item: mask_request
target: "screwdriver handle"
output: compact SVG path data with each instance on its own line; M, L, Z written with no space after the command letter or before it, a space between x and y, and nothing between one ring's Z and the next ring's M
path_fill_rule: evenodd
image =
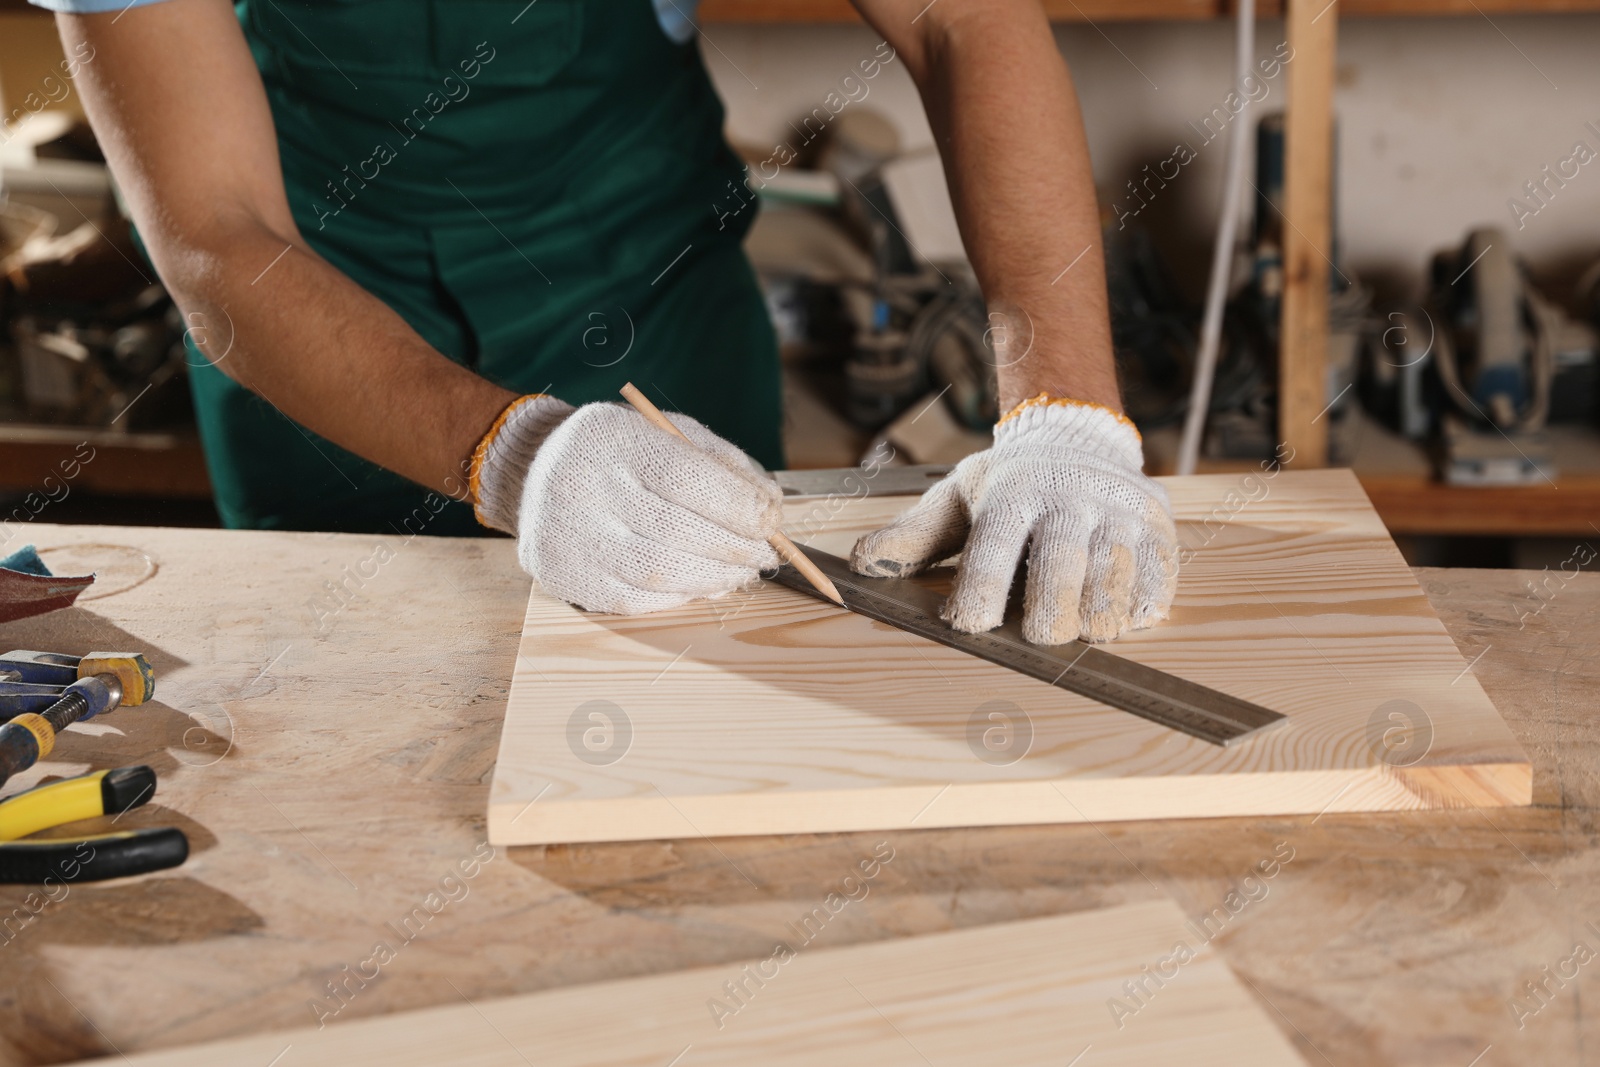
M64 690L62 696L41 714L21 714L0 727L0 787L14 775L27 769L52 751L56 735L69 725L115 708L122 699L122 685L115 675L103 674L77 680Z
M0 787L14 775L26 770L51 751L54 745L55 729L40 715L29 713L15 717L0 727Z

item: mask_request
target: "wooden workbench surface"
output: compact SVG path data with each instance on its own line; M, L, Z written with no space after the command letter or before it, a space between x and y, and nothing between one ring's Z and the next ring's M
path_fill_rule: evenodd
M57 888L47 904L20 887L0 887L0 1065L53 1063L495 996L761 956L885 839L894 852L869 895L834 915L817 942L843 945L1170 895L1197 921L1210 914L1221 952L1311 1064L1577 1064L1598 1038L1583 1009L1600 943L1600 856L1595 833L1600 578L1549 579L1535 598L1521 572L1420 571L1432 602L1535 764L1534 808L934 831L518 848L483 861L488 784L528 592L510 541L36 526L32 537L56 565L93 558L106 574L98 598L52 616L0 626L0 649L143 648L158 670L158 701L72 730L58 746L49 774L145 761L161 775L157 800L120 824L184 827L194 848L187 866L139 880ZM1245 881L1260 861L1283 861L1275 879ZM1523 984L1546 981L1542 1003Z

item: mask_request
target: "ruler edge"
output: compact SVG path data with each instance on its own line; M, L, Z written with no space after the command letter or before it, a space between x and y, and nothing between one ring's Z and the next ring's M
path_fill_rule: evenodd
M993 632L966 634L950 629L912 630L864 611L858 611L847 604L847 610L892 626L909 635L929 640L1014 672L1225 750L1286 725L1289 716L1214 688L1113 653L1098 645L1075 638L1071 644L1083 645L1083 652L1052 682L1035 673L985 656L965 646L975 643L1014 647L1024 650L1065 648L1069 645L1033 646ZM1061 683L1090 652L1098 659L1127 664L1260 712L1263 722L1247 727L1211 713L1191 702L1188 707L1224 729L1205 734L1143 711L1102 700L1094 694ZM841 589L848 603L852 592L922 610L861 583L879 581L910 581L909 577L897 579L875 579L854 574L846 560L820 549L806 547L802 549ZM789 564L784 564L768 580L836 607L835 602L818 591ZM1119 684L1135 688L1143 687L1113 678ZM1160 699L1166 696L1147 689L1142 690ZM1099 677L1111 677L1107 672L1097 671Z

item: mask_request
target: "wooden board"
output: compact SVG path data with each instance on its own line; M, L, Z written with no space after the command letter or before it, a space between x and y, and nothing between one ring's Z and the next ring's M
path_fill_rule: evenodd
M1528 804L1532 794L1530 764L1444 630L1353 477L1343 470L1250 477L1219 475L1168 480L1185 552L1178 596L1170 621L1116 642L1115 652L1282 711L1291 722L1227 751L774 585L657 615L622 617L584 613L536 591L530 598L489 805L489 839L497 845L852 830ZM798 539L843 555L856 537L906 506L906 498L791 501L788 526Z
M1215 943L1233 971L1311 1065L1438 1067L1582 1063L1600 1041L1590 966L1531 1019L1516 1018L1539 1004L1524 984L1553 975L1600 912L1600 743L1593 694L1600 686L1600 574L1570 576L1486 569L1416 571L1429 600L1536 766L1534 807L1047 825L504 848L328 1026L366 1018L757 958L883 839L897 850L866 899L837 914L812 946L818 950L1081 911L1169 895L1197 923L1214 911L1262 859L1293 856ZM50 776L148 762L161 778L151 805L72 830L182 826L193 845L188 865L143 878L71 887L69 897L41 908L30 887L0 886L0 1067L43 1067L95 1056L132 1055L316 1024L310 1006L332 1003L325 984L363 965L379 939L484 844L484 818L529 591L510 540L55 525L19 525L54 564L89 563L102 584L68 610L0 626L2 648L142 648L158 669L157 700L69 728L48 760L6 786L6 793ZM318 626L311 607L334 603L326 583L346 583L346 606ZM380 539L394 554L374 578L367 563Z
M809 948L798 929L765 957L719 966L557 990L237 1040L120 1060L169 1067L341 1067L353 1063L495 1067L691 1067L830 1064L840 1067L935 1063L949 1067L1057 1067L1083 1059L1099 1067L1182 1061L1189 1066L1304 1065L1302 1060L1209 945L1209 938L1165 899L1114 908L836 949ZM830 906L819 900L811 923L826 924ZM870 881L856 882L855 895L870 893Z

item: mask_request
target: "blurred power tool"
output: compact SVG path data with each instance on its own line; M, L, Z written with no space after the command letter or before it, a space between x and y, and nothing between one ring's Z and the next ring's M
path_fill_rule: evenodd
M57 237L36 234L4 261L8 269L4 306L0 314L0 417L31 422L81 425L123 432L191 422L183 339L187 323L162 286L135 264L141 257L126 222L109 201L101 216Z
M1118 225L1109 206L1102 210L1102 233L1114 352L1128 416L1145 432L1181 421L1188 406L1188 386L1197 345L1198 312L1185 301L1160 257L1150 231L1141 225ZM1235 407L1240 398L1235 393L1236 379L1230 374L1218 373L1219 387L1213 389L1212 411ZM1230 372L1238 367L1236 360L1224 368Z
M1421 306L1388 312L1387 319L1373 323L1364 339L1359 387L1362 404L1369 413L1405 438L1421 441L1431 437L1443 400L1433 360L1437 345L1436 328L1431 313Z
M1439 254L1433 259L1430 314L1437 329L1432 361L1440 384L1442 463L1445 481L1460 485L1525 485L1553 478L1556 473L1543 430L1548 422L1560 418L1593 418L1596 388L1596 336L1593 328L1571 319L1532 287L1513 255L1506 233L1487 227L1470 233L1460 249Z
M22 837L50 828L107 815L117 815L145 804L156 791L156 775L147 765L98 772L41 785L0 802L0 884L47 884L52 878L62 882L88 882L128 876L179 866L188 858L188 840L181 830L172 827L108 832L78 837L20 841Z
M1283 113L1264 114L1257 125L1254 222L1249 253L1249 279L1227 305L1203 451L1210 458L1282 459L1278 420L1278 375L1284 275L1283 260L1284 236L1285 141ZM1353 449L1353 420L1347 417L1354 404L1349 387L1355 378L1358 349L1373 294L1342 260L1338 230L1338 189L1333 189L1332 266L1329 279L1326 410L1318 422L1329 429L1330 457L1337 463Z
M152 698L154 690L153 670L140 653L95 652L81 657L36 652L18 651L0 658L0 698L12 700L18 709L0 729L0 786L51 752L57 735L73 722L83 721L122 705L136 706ZM39 691L40 687L56 689L53 693ZM38 712L26 709L43 705Z

